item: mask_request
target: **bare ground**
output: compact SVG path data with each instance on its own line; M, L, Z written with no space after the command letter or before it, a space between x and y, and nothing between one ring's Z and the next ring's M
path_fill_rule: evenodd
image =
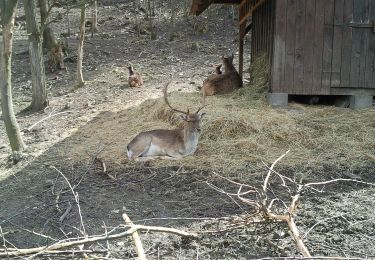
M13 73L15 107L21 128L25 130L51 113L64 112L38 124L30 131L22 131L28 147L28 153L22 162L14 166L8 158L10 151L5 139L4 126L0 125L1 178L0 189L0 225L8 242L18 247L31 247L52 243L54 239L77 236L79 225L79 215L73 197L59 171L65 175L75 187L79 195L83 220L87 234L98 234L122 224L121 213L126 212L136 223L165 226L200 232L200 239L196 241L183 239L173 235L146 233L141 235L149 259L246 259L266 257L299 256L284 224L267 222L245 225L246 220L254 219L245 205L237 204L229 197L210 188L206 183L211 183L228 191L236 191L236 187L229 185L206 168L192 167L181 162L134 164L126 160L123 148L132 136L124 135L127 125L133 123L122 119L132 111L127 109L138 105L147 99L161 97L161 87L173 76L173 85L170 91L192 92L213 69L208 65L218 62L221 55L236 50L236 35L230 15L230 9L216 9L222 18L218 23L212 23L209 17L187 17L179 19L174 27L161 25L168 24L168 20L159 19L157 27L159 38L152 42L147 34L137 37L133 19L134 15L131 5L123 4L116 8L108 6L100 8L100 32L92 38L87 38L85 46L84 74L87 81L85 88L74 89L75 62L68 63L68 72L48 73L50 105L44 112L33 114L21 111L30 103L30 77L23 26L16 33ZM325 186L323 192L316 190L303 195L297 214L297 223L303 235L314 226L305 238L306 244L313 255L370 258L375 257L374 188L367 185L348 183ZM291 168L280 167L278 171L296 180L315 181L336 178L355 178L374 183L375 170L374 163L356 168L322 167L317 168L298 166ZM263 166L244 161L242 165L233 170L219 163L220 174L241 182L261 186L266 170ZM124 259L135 259L135 252L130 240L127 238L110 242L112 257ZM144 74L145 86L139 89L130 89L127 85L127 73L125 66L129 61ZM109 176L104 173L101 165L93 161L94 157L104 158ZM69 38L70 54L74 56L77 40L75 36ZM63 222L59 221L69 203L74 206ZM107 247L106 243L87 246L96 250L102 250ZM144 120L144 128L151 128L154 123ZM170 34L178 32L176 40L170 41ZM282 187L274 185L275 192L282 191ZM55 257L71 259L72 255ZM33 234L29 231L41 233L44 237ZM199 150L196 156L205 156ZM62 33L66 28L57 26Z

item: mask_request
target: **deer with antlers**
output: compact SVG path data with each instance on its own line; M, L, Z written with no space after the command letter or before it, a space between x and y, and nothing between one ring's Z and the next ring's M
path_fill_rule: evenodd
M201 120L205 113L198 113L204 107L200 107L195 113L190 113L188 108L187 112L173 108L170 104L167 97L167 90L169 83L164 87L164 101L173 111L181 113L180 118L184 123L183 128L179 128L170 130L166 129L160 129L142 132L135 137L127 146L127 154L129 159L148 160L160 158L161 159L179 159L185 156L193 154L196 151L199 137L201 132Z

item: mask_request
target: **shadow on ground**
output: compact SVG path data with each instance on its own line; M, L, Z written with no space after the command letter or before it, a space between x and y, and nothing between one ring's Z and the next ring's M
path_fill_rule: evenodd
M211 221L205 218L217 218L240 215L250 210L244 206L236 204L233 199L209 187L208 183L213 184L228 192L236 192L237 188L219 178L211 171L184 166L183 160L167 166L154 162L141 164L129 162L122 151L132 134L126 131L126 123L122 119L128 111L121 111L117 113L103 112L78 130L74 134L53 146L37 158L20 172L7 178L0 183L0 225L8 243L18 247L33 247L53 243L53 239L62 239L68 237L75 237L81 234L80 215L73 196L63 175L67 178L79 196L81 214L86 232L91 235L104 233L104 227L111 229L123 223L121 216L125 211L136 222L198 231L221 230L202 234L201 239L197 241L187 241L175 236L163 234L147 234L143 236L149 259L157 259L161 254L166 259L175 259L181 257L192 259L199 255L203 258L220 259L244 259L271 256L299 256L284 224L266 222L255 225L237 225L237 229L231 229L217 220ZM301 204L297 219L302 234L318 222L323 221L312 230L306 240L309 247L314 255L349 255L361 257L375 255L373 242L368 237L375 238L375 224L371 213L375 205L373 199L374 187L350 183L340 183L336 185L324 186L324 193L316 190L302 196ZM375 174L373 165L364 168L337 172L337 169L325 169L321 172L312 172L304 177L308 181L320 181L333 178L355 178L374 183ZM261 186L264 171L251 165L243 165L242 171L227 173L231 170L220 173L240 182ZM126 238L119 242L112 243L111 247L115 256L123 258L133 258L135 253L130 240ZM299 176L288 169L278 169L293 179ZM97 157L105 163L106 173L103 172L103 164L93 159ZM60 221L70 204L72 210ZM279 188L276 184L273 191L278 192ZM90 248L101 248L98 244ZM200 154L193 156L205 156Z

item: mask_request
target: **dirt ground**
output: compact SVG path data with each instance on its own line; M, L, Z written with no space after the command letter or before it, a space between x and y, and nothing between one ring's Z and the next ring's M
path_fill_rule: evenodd
M57 240L80 235L80 215L73 196L62 175L66 176L79 195L80 209L86 233L90 235L102 234L107 230L124 230L122 216L125 211L136 224L170 227L199 233L199 240L191 240L164 233L142 233L141 238L149 259L248 259L288 257L300 257L285 224L268 221L256 221L259 216L251 214L252 209L229 196L214 190L212 184L228 192L237 192L238 187L218 177L215 172L238 182L261 186L267 170L260 160L256 163L245 161L233 168L220 161L214 166L207 160L206 167L193 166L186 161L154 162L143 164L129 162L124 155L125 144L133 137L128 130L130 124L139 124L148 129L155 127L151 112L156 101L143 101L161 97L163 85L172 77L171 96L184 95L196 102L192 107L199 106L200 97L196 90L206 76L214 71L210 65L220 62L220 56L237 50L235 22L230 7L216 7L200 17L179 16L172 26L167 16L160 13L155 21L158 38L151 41L148 32L137 36L135 17L137 13L132 3L120 3L116 5L100 5L99 10L100 31L92 39L88 33L84 49L84 75L87 85L76 90L74 86L76 61L66 61L67 70L47 74L50 105L43 112L32 114L23 111L30 103L31 84L22 7L18 11L18 28L15 33L13 64L14 105L28 150L23 161L16 165L12 165L4 127L0 122L0 226L8 244L21 248L41 246L52 243ZM296 222L311 254L317 256L375 258L375 187L350 181L337 184L328 184L303 194L297 213ZM277 171L293 179L308 182L342 178L354 178L375 184L375 163L371 161L352 168L335 165L314 168L307 162L292 168L281 166ZM109 246L111 253L109 258L136 259L136 254L130 237L85 246L95 251L92 255L104 256ZM128 87L126 66L129 61L143 74L145 85L137 90ZM68 37L69 57L74 57L77 44L78 10L72 9L71 20L72 36ZM143 110L145 119L133 123L125 119ZM60 34L67 31L65 18L53 28ZM47 256L39 258L69 259L82 257L69 255ZM284 188L277 181L273 185L275 194L283 193ZM93 158L100 158L105 162L107 174L103 173L103 166ZM194 160L194 156L205 157L204 150L198 150L197 154L187 160ZM70 204L72 208L68 215L59 221ZM244 51L250 54L248 41ZM213 15L217 15L221 18L213 22ZM63 12L62 8L54 10Z

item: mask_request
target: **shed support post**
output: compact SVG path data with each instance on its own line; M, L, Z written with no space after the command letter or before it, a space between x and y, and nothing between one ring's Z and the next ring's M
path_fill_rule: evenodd
M239 38L239 74L242 80L243 76L243 51L244 43L244 39L241 35L240 33Z
M373 97L369 95L353 95L351 96L350 97L350 107L354 109L369 108L373 107L372 106Z
M269 105L277 107L286 107L288 104L288 93L268 93L267 96L267 100L269 104Z

